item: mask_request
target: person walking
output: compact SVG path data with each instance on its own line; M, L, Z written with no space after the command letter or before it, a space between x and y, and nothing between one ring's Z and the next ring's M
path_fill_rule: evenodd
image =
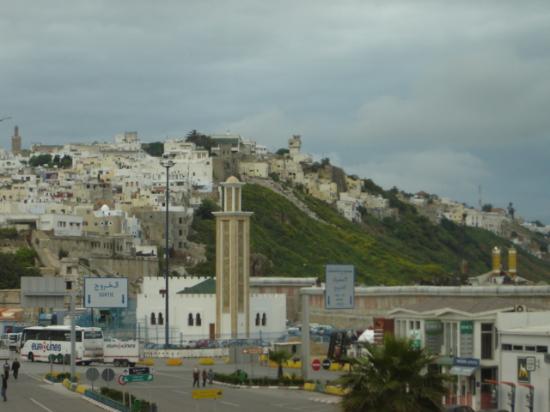
M205 387L206 385L207 377L207 373L206 369L203 369L202 374L202 386Z
M199 383L200 374L199 370L196 366L193 370L192 374L193 376L193 387L198 386L196 387L200 387L200 381Z
M4 374L8 377L9 377L9 374L10 368L9 364L7 360L6 359L3 365Z
M3 398L3 401L6 402L7 400L7 394L6 396L7 388L8 375L9 374L5 373L3 374L2 375L2 381L1 394Z
M14 379L17 379L18 377L18 372L20 367L20 363L17 358L12 362L12 368L11 368L13 372Z
M212 369L210 368L208 372L208 382L211 386L213 383L214 373Z

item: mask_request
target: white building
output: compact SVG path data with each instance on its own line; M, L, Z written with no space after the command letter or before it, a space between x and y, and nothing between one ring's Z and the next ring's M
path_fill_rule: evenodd
M48 231L53 231L54 236L75 236L79 237L82 236L83 220L81 216L58 214L45 214L41 215L37 225L39 230Z
M216 304L215 279L200 277L170 278L169 290L171 343L176 344L185 341L203 339L211 339L215 338ZM273 340L284 334L286 327L286 296L282 294L250 294L250 338L260 338L268 340ZM136 314L140 328L145 334L150 342L164 343L164 336L165 302L163 292L165 288L165 280L161 277L144 277L141 292L137 297L137 305ZM232 336L220 336L220 339L230 339ZM228 324L224 330L230 329Z

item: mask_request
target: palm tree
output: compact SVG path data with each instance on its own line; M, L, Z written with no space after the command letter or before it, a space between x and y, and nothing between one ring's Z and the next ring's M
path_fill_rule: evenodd
M283 376L283 365L287 360L291 358L291 354L285 350L278 350L276 351L269 351L269 359L274 362L278 365L278 379L281 379Z
M349 391L345 396L342 403L344 412L423 412L440 411L442 398L446 391L444 384L447 378L437 370L429 367L433 358L423 350L412 347L410 341L387 336L382 347L366 343L367 355L352 362L353 368L349 375L341 376L340 383Z

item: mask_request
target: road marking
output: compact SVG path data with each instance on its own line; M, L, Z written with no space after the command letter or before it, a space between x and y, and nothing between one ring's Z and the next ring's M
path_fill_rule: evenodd
M188 392L183 391L179 390L172 390L172 392L178 393L182 394L187 395L190 393Z
M44 405L32 398L28 398L35 404L43 409L48 412L53 412L53 411Z
M226 401L220 401L218 402L226 405L237 407L241 407L239 406L241 405L233 403Z
M25 373L25 375L26 375L32 379L37 380L35 381L43 382L43 380L32 375L28 373Z

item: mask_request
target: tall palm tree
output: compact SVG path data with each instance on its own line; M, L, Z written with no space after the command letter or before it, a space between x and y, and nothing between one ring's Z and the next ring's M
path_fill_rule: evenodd
M282 366L287 360L291 358L291 354L285 350L279 350L275 351L269 351L269 359L274 362L278 365L278 379L281 379L283 376L283 366Z
M412 347L410 341L387 336L382 347L366 343L367 355L354 361L351 373L340 378L340 383L349 390L342 403L344 412L422 412L441 411L442 396L447 392L444 384L446 377L433 368L428 367L434 359L423 350Z

